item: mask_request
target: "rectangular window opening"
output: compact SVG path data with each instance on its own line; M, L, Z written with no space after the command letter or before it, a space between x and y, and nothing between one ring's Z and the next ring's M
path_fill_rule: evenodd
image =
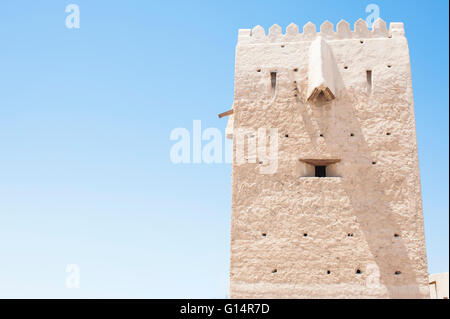
M271 82L272 96L274 96L276 87L276 82L277 72L275 71L270 73L271 75Z
M367 70L366 72L367 82L367 89L369 94L371 93L372 87L372 72L371 70Z
M315 166L315 177L319 177L324 178L322 177L327 177L326 172L326 166Z

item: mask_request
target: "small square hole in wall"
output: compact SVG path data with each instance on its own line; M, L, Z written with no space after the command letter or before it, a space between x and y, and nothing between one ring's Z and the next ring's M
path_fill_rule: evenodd
M326 166L315 166L315 177L319 177L322 178L327 176L326 173Z

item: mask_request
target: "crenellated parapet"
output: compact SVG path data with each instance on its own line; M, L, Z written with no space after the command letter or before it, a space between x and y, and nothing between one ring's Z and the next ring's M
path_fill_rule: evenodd
M279 25L275 24L270 27L267 34L263 27L258 25L252 29L239 29L238 40L240 44L289 42L306 41L311 41L320 36L325 39L330 40L353 39L382 38L395 38L404 36L404 28L403 23L392 22L388 31L386 22L379 18L374 23L371 30L369 29L366 21L359 19L354 25L353 31L351 29L350 24L342 19L337 25L335 30L334 26L331 22L325 21L320 27L319 31L313 23L309 22L303 26L302 32L299 31L299 27L293 23L286 27L286 31L283 35L282 29Z

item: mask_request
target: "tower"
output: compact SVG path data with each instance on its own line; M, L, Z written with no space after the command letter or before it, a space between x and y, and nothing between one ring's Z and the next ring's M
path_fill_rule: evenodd
M385 21L378 19L370 31L365 21L359 19L352 30L346 21L339 22L335 31L331 22L323 22L318 33L314 24L306 23L301 34L294 23L288 26L284 35L279 25L273 25L266 34L262 27L239 30L236 54L234 102L227 128L227 136L233 138L234 152L232 179L232 199L230 293L231 298L428 298L429 294L418 158L409 52L402 23L391 23L388 31ZM276 147L276 155L264 149L270 145Z

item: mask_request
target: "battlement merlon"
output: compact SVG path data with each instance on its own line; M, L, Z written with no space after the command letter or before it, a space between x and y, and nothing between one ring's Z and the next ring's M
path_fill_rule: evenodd
M327 40L361 39L376 38L395 38L404 37L405 33L403 23L397 22L391 22L388 30L385 22L379 17L374 23L370 31L366 21L360 19L355 23L353 32L350 28L350 24L342 19L337 25L336 32L331 22L325 21L320 27L320 31L317 32L316 27L313 23L309 22L303 26L303 32L299 33L299 28L296 24L292 23L286 28L286 33L282 34L282 29L279 25L275 24L270 27L267 36L263 27L258 25L251 29L239 29L238 34L238 44L280 43L285 42L310 41L314 40L317 36L321 36Z

